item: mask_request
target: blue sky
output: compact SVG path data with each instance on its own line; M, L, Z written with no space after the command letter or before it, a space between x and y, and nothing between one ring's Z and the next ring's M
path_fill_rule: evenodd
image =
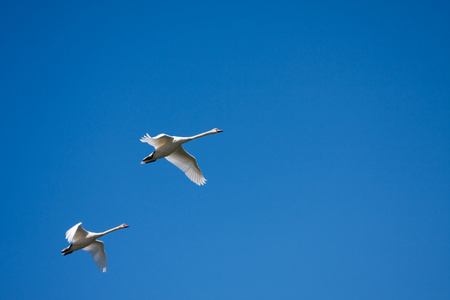
M160 2L80 1L76 3L16 1L0 2L0 66L1 190L0 294L2 299L415 299L450 299L450 35L449 4L444 1L387 1L366 4L355 1L294 1ZM143 166L140 161L154 149L138 140L144 133L191 136L217 127L225 132L188 143L185 149L196 157L208 183L198 188L166 160ZM107 274L100 273L88 253L81 250L64 258L59 252L68 245L64 237L65 231L80 221L87 230L100 232L125 222L131 227L103 237L109 265Z

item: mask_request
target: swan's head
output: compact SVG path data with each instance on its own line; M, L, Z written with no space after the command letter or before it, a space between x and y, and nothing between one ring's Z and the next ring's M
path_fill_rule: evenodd
M121 228L128 228L129 226L130 225L123 224L119 226L123 227Z
M216 128L212 130L216 132L214 133L219 133L224 131L217 128Z

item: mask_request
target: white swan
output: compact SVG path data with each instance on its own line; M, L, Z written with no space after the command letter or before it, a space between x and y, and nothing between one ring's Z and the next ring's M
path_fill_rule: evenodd
M121 225L101 233L95 233L87 231L83 229L80 222L74 226L66 232L66 238L70 244L70 246L62 250L62 255L67 255L73 252L81 249L89 252L92 256L99 270L106 273L107 267L107 263L106 254L104 250L104 243L96 239L104 235L117 230L129 227L128 225L124 224Z
M186 152L182 147L183 144L194 139L208 135L215 134L223 131L216 128L209 131L190 137L181 137L171 136L164 134L160 134L153 138L148 135L148 133L139 140L143 142L155 147L155 151L148 156L144 158L141 164L145 164L153 162L161 158L165 158L184 172L189 179L198 185L202 185L205 184L206 180L199 168L195 157Z

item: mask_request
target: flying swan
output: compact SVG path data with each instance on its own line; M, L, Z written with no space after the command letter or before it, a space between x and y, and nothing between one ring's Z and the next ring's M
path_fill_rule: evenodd
M92 256L99 270L106 273L107 267L107 263L106 254L104 250L104 242L95 239L102 237L104 235L117 230L122 229L129 227L128 225L124 224L121 225L101 233L95 233L87 231L83 229L80 222L74 226L66 232L66 238L71 245L61 251L64 256L74 252L81 249L89 252Z
M209 131L190 137L181 137L171 136L164 134L160 134L153 138L148 135L148 133L139 140L142 142L147 143L155 148L155 151L148 156L144 158L141 164L145 164L153 162L164 157L170 162L183 171L188 178L199 186L205 184L206 180L198 166L196 158L183 149L182 144L204 136L218 133L223 131L216 128Z

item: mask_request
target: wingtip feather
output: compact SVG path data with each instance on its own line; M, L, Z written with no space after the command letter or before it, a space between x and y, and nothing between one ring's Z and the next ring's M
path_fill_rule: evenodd
M147 132L140 140L140 141L145 143L147 139L151 138L149 134Z

